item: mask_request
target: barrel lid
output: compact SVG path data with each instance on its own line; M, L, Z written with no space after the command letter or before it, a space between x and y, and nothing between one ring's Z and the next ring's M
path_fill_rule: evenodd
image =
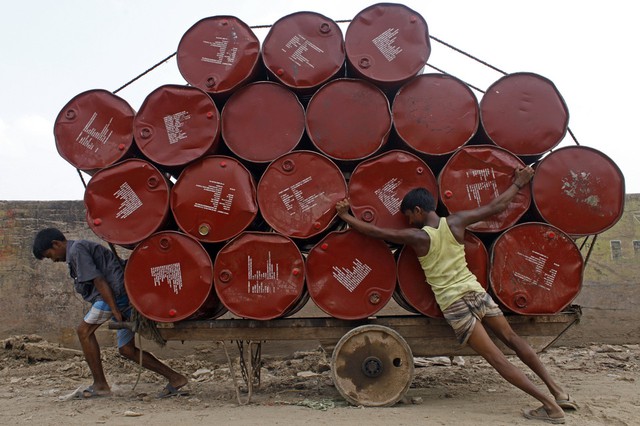
M552 81L535 73L521 72L507 75L494 82L487 90L480 102L480 115L482 125L488 137L497 145L508 150L518 156L534 156L544 154L559 144L566 134L568 127L569 113L563 98Z
M256 218L258 211L256 196L256 184L250 172L235 158L224 156L207 156L189 165L183 170L171 191L171 209L178 225L183 231L201 241L209 243L225 241L245 230Z
M295 151L283 155L272 162L263 173L257 188L259 210L268 224L276 231L290 237L304 239L314 236L324 231L334 220L336 216L335 204L346 197L347 190L345 179L338 167L326 156L310 151Z
M417 12L401 4L385 3L379 3L368 7L357 14L348 26L345 37L345 47L348 70L358 77L363 78L383 87L399 86L421 72L429 57L431 50L427 24L423 17Z
M198 241L191 237L175 231L164 231L155 234L141 242L131 253L125 269L125 286L132 305L145 317L158 322L176 322L193 316L211 296L213 285L213 269L211 259L206 251Z
M391 130L392 122L389 103L383 92L373 84L359 79L344 79L334 80L324 85L313 95L306 109L306 125L307 133L312 142L321 152L335 160L349 161L363 159L375 153L386 143Z
M179 71L188 83L213 95L226 96L253 78L260 64L260 42L249 26L237 17L231 16L212 16L200 20L187 30L182 37L177 48L177 63Z
M532 185L533 202L542 219L571 235L588 235L601 233L612 227L621 218L624 211L625 193L624 176L616 164L602 152L585 146L561 148L547 155L536 167Z
M244 232L225 245L216 256L214 264L214 285L221 302L234 314L240 317L261 320L266 320L281 317L298 302L304 292L305 273L304 260L298 248L292 240L282 235L275 233Z
M261 163L268 163L281 155L293 150L300 141L304 133L305 125L304 109L295 94L278 83L261 81L250 84L237 91L226 103L222 111L222 136L229 149L237 156L250 162Z
M423 187L427 189L435 196L438 192L438 187L436 179L428 165L418 157L410 153L398 150L393 150L361 162L354 170L349 180L348 186L351 209L355 216L365 221L370 222L380 227L402 229L409 226L407 219L400 210L401 201L408 192L417 187Z
M366 236L354 230L331 232L310 250L307 259L307 285L310 296L317 306L331 316L347 320L362 319L374 314L384 307L393 295L396 283L395 274L395 261L391 252L383 241Z
M95 89L80 93L70 100L59 113L54 124L54 134L57 150L61 157L78 169L89 172L115 164L126 156L133 144L133 122L135 113L131 106L123 99L105 90Z
M99 170L88 183L84 195L84 201L86 209L86 219L89 226L95 234L105 241L121 245L131 245L136 244L156 232L166 224L169 214L169 204L170 184L167 180L153 165L146 161L138 159L128 159L116 165Z
M513 183L515 168L524 167L524 163L515 155L504 149L490 145L463 146L451 156L438 176L438 181L440 193L440 200L450 213L473 209L487 204L509 188ZM529 184L520 190L512 200L506 210L482 221L470 225L467 229L477 232L499 232L515 224L529 208L531 203L531 192Z
M424 272L412 247L404 245L397 259L397 280L398 286L396 290L406 302L418 312L433 318L442 318L443 314L436 302L434 293L426 281ZM483 288L488 289L488 252L481 240L471 232L466 231L464 236L465 256L469 269L476 277Z
M478 130L479 124L479 108L477 99L469 87L460 80L452 76L434 73L418 75L402 86L393 99L392 114L395 129L399 137L411 148L422 154L438 156L450 154L471 140Z
M491 249L490 266L490 285L496 298L508 309L516 313L525 315L540 314L553 314L559 312L573 301L580 291L582 284L584 262L580 252L573 240L559 228L543 223L528 222L511 227L500 235L494 242Z
M219 141L220 129L220 115L214 103L208 94L198 88L178 85L163 85L156 89L147 96L135 117L134 128L136 143L142 153L153 162L165 166L182 166L216 149Z
M295 91L307 89L312 90L318 87L339 73L343 68L345 57L343 37L340 27L331 19L318 13L305 11L290 14L281 18L273 24L263 42L262 57L266 67L274 79Z

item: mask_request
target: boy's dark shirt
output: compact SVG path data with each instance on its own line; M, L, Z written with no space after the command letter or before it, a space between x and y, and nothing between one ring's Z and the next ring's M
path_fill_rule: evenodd
M84 300L92 304L96 301L102 299L101 295L93 283L94 278L102 277L106 280L113 292L116 299L125 294L123 266L113 252L101 245L87 240L67 240L66 261L69 267L70 275L74 280L74 287L77 293L81 295Z

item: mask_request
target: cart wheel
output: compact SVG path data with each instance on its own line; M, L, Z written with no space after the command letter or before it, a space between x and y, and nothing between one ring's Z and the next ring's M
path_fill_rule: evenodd
M343 397L351 404L372 407L393 405L403 397L412 382L414 371L413 357L410 347L402 337L395 331L387 327L378 325L364 325L351 330L340 339L333 352L332 359L332 376L335 386Z

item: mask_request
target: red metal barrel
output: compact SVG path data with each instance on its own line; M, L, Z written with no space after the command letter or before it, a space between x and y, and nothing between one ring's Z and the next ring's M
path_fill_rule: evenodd
M232 240L219 251L214 262L214 285L221 302L234 314L240 317L261 320L267 320L284 316L303 298L305 277L304 258L293 241L282 235L275 233L267 233L245 232Z
M152 161L162 166L173 167L181 167L206 154L214 153L218 146L220 135L220 115L214 103L207 93L194 87L175 85L163 85L149 94L144 101L134 120L134 128L137 145L144 155Z
M321 87L312 97L306 109L306 125L307 133L312 142L321 152L337 161L351 161L360 160L374 154L386 143L391 130L392 122L389 103L383 92L373 84L359 79L338 79L330 82Z
M538 314L551 314L559 312L573 301L581 289L584 263L581 253L572 239L558 228L542 223L529 222L514 226L500 235L492 245L490 261L490 286L498 301L508 309L516 313L525 315Z
M345 52L342 32L339 26L332 20L318 13L305 11L291 14L284 17L275 22L269 31L263 43L262 55L263 61L271 78L283 84L299 94L308 95L330 79L344 73Z
M379 3L366 8L357 14L348 26L345 37L345 45L348 75L366 79L381 87L385 92L395 90L422 71L429 57L431 50L427 24L423 17L415 11L401 4L385 3Z
M344 177L339 169L329 158L311 151L295 151L284 155L273 161L267 168L261 178L257 188L259 209L267 223L276 231L290 237L304 239L317 235L329 227L336 218L335 203L346 197L347 189Z
M255 181L249 171L236 159L225 156L208 156L196 161L185 168L171 191L171 209L178 226L184 231L202 242L213 243L228 240L246 229L254 220L258 212Z
M303 107L294 93L279 84L271 82L257 82L244 87L235 93L227 102L222 111L222 136L229 149L240 158L255 163L268 163L281 155L293 150L300 141L305 130L305 115Z
M415 155L403 151L393 150L376 157L359 163L351 175L348 185L349 197L353 214L364 221L372 223L380 227L400 229L409 227L407 219L400 210L401 201L410 190L417 187L423 187L429 190L436 198L438 191L438 185L435 177L427 164Z
M105 241L124 246L131 246L136 244L160 230L165 226L170 216L169 209L170 183L158 169L148 162L140 159L129 159L118 164L98 171L90 180L85 190L84 199L86 210L86 221L95 234Z
M443 314L436 302L435 297L431 288L426 281L424 272L413 249L409 246L404 246L397 259L397 285L394 297L396 301L400 300L401 307L406 305L414 311L433 318L442 318ZM464 243L465 249L465 256L469 269L476 277L483 288L488 289L488 273L489 257L485 246L480 239L470 232L466 230Z
M423 74L414 78L402 86L393 100L392 115L395 129L400 139L411 149L428 157L427 161L442 166L448 157L456 150L469 142L476 133L479 125L479 108L477 99L469 87L457 78L441 74Z
M145 317L158 322L175 322L187 319L212 319L224 314L226 310L217 297L213 287L213 266L209 254L196 239L176 231L164 231L155 234L141 242L131 253L125 269L125 286L132 305Z
M564 137L568 128L569 113L566 105L556 86L548 79L536 74L523 72L510 74L499 79L489 87L480 102L480 113L482 126L487 135L495 144L508 150L516 155L524 157L527 162L533 161L556 146Z
M621 217L624 211L625 191L624 176L615 163L600 151L584 146L560 148L548 155L537 165L532 185L532 195L535 208L543 220L561 229L571 235L588 235L601 233L613 226Z
M315 246L311 249L307 257L307 286L310 296L317 306L332 317L349 320L362 319L374 314L384 307L391 298L395 288L395 261L391 252L383 241L371 238L352 230L332 232L326 236Z
M62 108L54 123L54 137L59 155L76 168L92 174L99 169L112 165L129 156L134 145L133 134L133 123L135 112L125 100L105 90L98 89L87 91L79 94L72 99Z
M216 99L224 99L241 86L258 78L263 71L260 64L260 42L249 26L235 16L213 16L202 19L195 24L182 36L177 49L177 63L179 71L188 83L209 93Z
M441 202L450 213L473 209L487 204L506 190L513 184L514 170L519 167L524 167L524 163L515 155L504 149L490 145L464 146L451 156L438 176ZM531 201L531 191L528 184L515 196L505 211L470 226L466 229L478 232L497 232L502 231L514 225L530 207Z

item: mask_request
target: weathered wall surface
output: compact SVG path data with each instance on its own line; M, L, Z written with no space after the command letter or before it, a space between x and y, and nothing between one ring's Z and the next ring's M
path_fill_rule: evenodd
M626 194L624 214L614 227L598 235L594 244L585 269L582 291L575 302L583 307L582 323L570 331L563 342L640 343L640 194ZM582 251L586 255L589 247L585 246Z
M90 239L94 241L100 241L86 225L84 205L81 201L32 202L28 201L0 201L0 338L15 334L27 334L36 333L54 342L58 342L70 346L76 346L75 328L79 323L87 309L87 304L74 292L66 263L54 263L49 260L37 261L32 254L32 241L38 230L47 227L56 227L64 233L68 239Z
M52 226L60 228L69 239L88 239L101 241L87 228L84 217L84 204L79 201L31 202L25 201L0 201L0 340L10 335L37 333L51 341L77 348L75 328L88 307L75 293L65 264L55 264L49 260L37 261L32 254L32 239L39 229ZM559 341L560 345L577 346L594 342L618 344L640 343L640 216L640 194L627 195L624 215L615 226L597 237L587 264L583 288L575 303L583 307L583 315L581 323L571 328ZM112 338L112 332L102 329L102 339ZM398 313L390 305L383 312ZM592 239L581 250L586 254ZM308 314L313 310L306 306L303 313ZM118 252L126 256L126 251Z

